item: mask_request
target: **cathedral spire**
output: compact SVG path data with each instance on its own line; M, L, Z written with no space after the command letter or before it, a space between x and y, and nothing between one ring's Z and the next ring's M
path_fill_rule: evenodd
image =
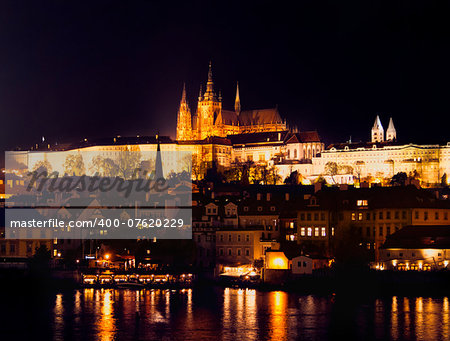
M206 86L205 99L214 99L215 96L214 91L214 84L212 76L212 65L211 60L209 63L208 78Z
M186 100L186 88L185 83L183 83L183 87L182 94L181 103L187 103Z
M178 112L177 121L177 140L188 140L191 138L192 128L192 122L191 112L189 106L187 102L186 89L185 83L183 83L182 95Z
M162 179L164 179L163 174L162 162L160 145L159 134L156 135L157 145L157 151L155 165L155 180Z
M241 107L239 95L239 85L237 81L236 97L235 102L235 111L237 115L239 115L241 111Z

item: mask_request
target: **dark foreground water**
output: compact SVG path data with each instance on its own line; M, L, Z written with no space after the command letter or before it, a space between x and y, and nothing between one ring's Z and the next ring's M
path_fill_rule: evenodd
M0 323L0 340L177 340L282 340L286 339L323 340L329 339L344 340L386 340L390 339L419 340L450 340L450 311L448 297L433 298L429 297L402 297L398 296L379 298L331 295L325 296L303 295L279 291L263 292L257 290L218 288L174 290L142 290L90 289L44 294L31 288L21 293L2 291L0 295L1 302Z

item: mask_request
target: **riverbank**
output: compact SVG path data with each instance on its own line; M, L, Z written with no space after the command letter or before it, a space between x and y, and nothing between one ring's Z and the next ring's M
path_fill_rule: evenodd
M346 293L357 295L363 294L384 295L416 295L420 294L433 295L450 295L450 271L430 272L406 271L349 271L342 270L330 272L321 276L308 275L290 279L281 284L255 283L236 283L202 278L198 278L191 286L196 287L209 287L216 286L242 288L253 288L263 291L271 291L278 290L308 294L319 294ZM81 273L77 271L53 271L38 273L26 271L19 269L1 269L0 274L0 280L3 287L11 287L26 290L32 288L37 291L43 290L52 291L81 288ZM163 284L156 288L166 288Z

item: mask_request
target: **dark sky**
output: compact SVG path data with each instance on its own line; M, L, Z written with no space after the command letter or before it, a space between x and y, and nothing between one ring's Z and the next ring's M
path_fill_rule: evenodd
M449 115L450 72L449 5L444 1L353 1L302 1L290 6L279 1L246 3L226 1L215 4L211 2L137 1L19 1L13 0L0 3L0 112L3 128L0 135L0 146L7 150L18 146L27 147L37 142L43 134L49 142L77 140L88 137L155 134L158 128L162 134L175 136L176 114L181 94L182 82L186 81L191 110L195 108L200 83L206 83L208 61L212 60L216 90L222 89L225 108L233 108L236 82L240 84L241 103L244 110L278 106L282 116L302 130L317 129L326 143L347 141L351 134L353 140L367 140L376 114L380 112L383 125L387 128L389 116L393 116L399 139L405 142L430 142L450 140L446 119Z

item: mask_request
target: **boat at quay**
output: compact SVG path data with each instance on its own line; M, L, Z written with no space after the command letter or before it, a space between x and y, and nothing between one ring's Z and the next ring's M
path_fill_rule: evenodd
M91 274L82 274L81 279L81 285L84 287L107 288L124 288L137 289L149 287L168 287L184 288L192 286L194 282L195 277L192 273L174 274L118 274L107 272L109 273Z

